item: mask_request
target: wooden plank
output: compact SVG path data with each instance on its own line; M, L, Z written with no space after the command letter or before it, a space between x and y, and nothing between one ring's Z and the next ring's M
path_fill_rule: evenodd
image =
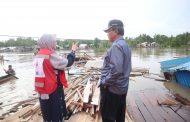
M83 98L81 94L77 88L77 92L82 102Z
M162 95L160 95L156 92L157 93L152 94L154 93L144 93L144 96L148 99L146 100L150 101L150 105L151 103L152 105L154 108L155 109L156 109L160 112L158 112L160 115L161 116L165 119L164 120L172 122L179 121L179 122L183 122L183 119L181 117L174 113L174 111L169 108L163 106L162 108L162 106L158 106L157 102L158 99L161 99L158 97ZM153 106L157 106L158 107L155 107Z
M100 100L100 88L97 86L96 86L92 97L92 101L91 104L96 105L98 105Z
M20 122L20 120L19 116L25 113L30 110L32 106L28 106L19 111L15 113L11 116L8 117L1 121L4 122Z
M157 99L158 103L164 105L172 106L173 105L179 105L180 103L171 97L171 93L170 95L165 93L161 91L160 91L156 94L158 94L158 97L156 97L160 99Z
M169 120L171 120L167 117L170 117L166 115L168 114L164 112L166 111L162 110L162 109L158 104L157 102L158 96L157 92L152 93L148 92L145 93L145 91L143 94L148 101L149 101L150 105L153 105L151 106L155 108L153 109L159 109L157 110L161 117L162 116L164 119Z
M73 96L76 92L78 90L73 90L75 91L71 91L73 92L67 96L66 95L65 101L69 100L69 98Z
M136 105L137 103L138 108L143 116L145 120L146 121L151 122L155 122L156 121L148 110L146 106L144 104L139 98L137 93L133 93L133 94L135 97L134 96L135 100Z
M94 115L95 111L94 113L94 107L93 105L90 109L90 115Z
M65 89L65 94L67 95L68 92L74 87L84 80L89 77L89 74L86 75L78 77L75 81L71 82L68 86L69 87Z
M179 101L183 104L186 105L190 105L190 101L188 99L184 98L178 94L174 94L174 96L177 98L175 99Z
M83 93L83 101L84 103L88 103L89 101L89 97L92 92L92 83L91 85L90 81L89 79Z
M31 115L32 113L33 115L35 111L36 112L39 108L40 110L40 103L38 101L30 110L23 114L18 117L21 118L25 118Z
M100 122L101 121L100 112L96 112L95 122Z
M172 118L172 122L185 122L181 117L170 108L165 106L160 107L166 112L167 112L168 115Z
M129 111L130 115L131 115L133 120L136 122L145 122L145 120L138 108L132 95L130 91L127 96L127 101L129 105L128 104L127 108Z
M85 122L87 118L88 115L87 114L83 112L80 112L76 114L73 114L69 120L65 121L66 122Z
M180 117L181 116L185 121L189 122L190 120L190 111L189 107L183 106L177 111L177 115L178 113ZM172 106L172 108L171 106L172 110L174 110L175 112L176 108L177 107Z
M151 114L154 119L158 122L165 122L165 118L162 117L162 115L161 117L159 113L162 112L157 110L159 109L155 109L160 106L153 106L147 99L144 95L143 93L139 93L139 96L142 101L148 110Z
M128 122L133 122L132 117L131 117L129 112L127 108L126 107L126 111L125 120Z
M68 108L68 107L73 101L72 97L71 99L68 99L70 100L66 102L66 108Z
M37 113L32 117L33 118L26 122L43 122L43 119L41 115L39 115L39 112Z

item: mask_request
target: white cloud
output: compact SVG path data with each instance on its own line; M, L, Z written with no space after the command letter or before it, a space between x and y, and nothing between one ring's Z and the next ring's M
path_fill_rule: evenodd
M142 33L146 33L152 35L156 33L160 33L168 35L181 33L190 30L190 26L188 22L187 22L190 18L185 18L188 20L180 19L184 23L179 23L174 20L175 16L173 13L178 11L183 10L184 6L189 2L186 0L182 0L179 2L174 2L179 0L168 0L167 2L163 0L101 0L0 0L0 13L1 17L0 24L0 34L11 35L34 36L39 36L44 33L52 33L57 34L58 37L67 38L83 38L92 39L96 37L104 39L108 37L106 35L102 30L106 27L109 20L115 18L120 19L124 22L125 26L126 36L132 37L137 36ZM179 12L176 16L177 19L184 16Z

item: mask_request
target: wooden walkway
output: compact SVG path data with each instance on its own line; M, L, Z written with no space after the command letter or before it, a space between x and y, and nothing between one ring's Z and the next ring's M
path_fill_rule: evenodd
M129 115L131 120L135 122L190 122L190 106L187 106L183 105L175 100L169 93L161 91L149 90L145 90L147 91L135 92L130 91L127 96L126 120L126 122L129 122L127 115ZM75 114L67 121L65 122L75 122L80 120L80 122L102 122L100 115L98 119L93 119L90 115L83 112L81 113L82 112ZM23 112L27 110L25 109L30 109L30 107L29 106L20 111L4 120L2 121L5 122L20 122L19 115L23 114ZM43 122L42 118L39 114L39 112L36 112L36 114L32 116L30 120L27 122Z
M141 93L133 92L129 92L127 98L127 110L131 117L133 121L138 122L190 122L190 106L185 106L178 102L173 99L170 95L163 92L150 90L146 90L148 91L140 92Z

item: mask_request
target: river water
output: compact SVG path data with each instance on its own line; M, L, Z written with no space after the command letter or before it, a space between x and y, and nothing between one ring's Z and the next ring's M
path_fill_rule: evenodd
M12 103L18 101L24 100L35 96L34 85L34 78L33 57L34 57L33 53L4 53L0 55L4 55L4 59L6 60L4 66L0 65L0 76L6 75L5 74L2 68L7 68L7 67L10 63L16 71L16 76L20 79L14 79L10 81L0 84L0 102L4 103L1 105L4 105ZM138 49L140 48L136 49L132 49L132 66L134 67L138 67L149 68L151 73L161 74L160 73L160 66L159 62L165 60L172 59L177 56L185 56L190 55L190 51L188 51L184 49L162 49L154 48L156 49L148 48ZM190 94L190 89L186 87L180 85L176 83L171 82L165 83L159 82L154 80L141 77L132 77L133 81L130 81L129 90L133 91L142 91L148 89L168 90L182 94L182 96L186 97L186 98L190 99L189 92ZM6 111L7 110L11 108L11 106L7 106L2 109L0 107L0 115ZM89 53L89 55L96 56L102 56L106 53ZM67 53L63 51L62 51L59 53Z

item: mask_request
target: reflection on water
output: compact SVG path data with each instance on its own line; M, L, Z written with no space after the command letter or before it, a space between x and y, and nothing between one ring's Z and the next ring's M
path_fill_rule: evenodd
M164 49L154 48L156 49L148 48L140 48L136 49L132 49L132 55L133 53L132 61L133 67L143 67L150 68L150 72L153 73L160 74L160 66L159 62L162 61L166 60L173 59L177 56L177 57L184 56L188 56L190 55L190 51L188 51L185 49ZM133 82L130 85L132 85L132 87L130 86L130 90L141 89L141 90L154 87L157 89L165 87L171 91L175 93L179 93L184 97L190 99L189 92L190 94L190 88L188 88L184 86L182 86L177 83L171 82L161 83L161 82L159 83L153 80L145 79L139 77L137 78L136 78L139 83L138 84ZM150 82L146 81L149 80ZM143 81L143 82L140 81L144 80Z
M14 79L8 82L4 83L0 85L0 102L3 102L3 104L8 104L6 103L13 102L23 100L33 96L34 92L34 81L33 83L34 76L33 61L33 53L21 54L6 54L5 52L4 56L7 61L6 61L4 66L0 66L0 76L1 76L5 75L3 68L7 68L7 67L10 63L16 71L16 76L20 79ZM159 62L164 60L173 59L174 56L185 56L190 55L190 51L188 51L181 49L164 49L154 48L156 49L149 48L145 48L141 49L140 48L136 49L132 49L132 63L133 67L140 67L149 68L151 73L155 73L159 74L160 72L160 66ZM139 91L147 89L158 89L162 90L165 89L165 86L173 91L188 95L190 93L189 89L184 91L182 87L176 87L180 85L179 84L169 83L164 83L160 82L145 78L141 77L134 77L136 78L131 78L135 80L130 82L129 90L135 90ZM100 56L105 55L105 51L104 53L93 53L91 50L89 54L87 50L88 54L92 56ZM0 109L0 113L1 115L1 111Z
M189 96L190 91L190 88L188 87L179 85L177 82L166 82L165 81L164 86L172 92L174 93L178 93L183 97L188 99L189 101L190 99L190 94Z
M185 56L190 55L190 51L188 51L185 49L167 49L153 48L155 49L151 48L134 48L133 50L132 48L133 55L137 56L140 58L138 59L145 60L149 60L151 58L157 59L161 59L164 58L164 60L174 58L176 56Z

